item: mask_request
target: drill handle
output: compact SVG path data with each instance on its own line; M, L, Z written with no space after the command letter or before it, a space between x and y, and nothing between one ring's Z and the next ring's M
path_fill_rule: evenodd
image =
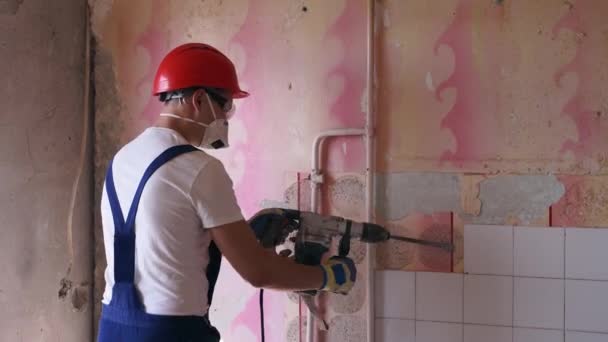
M320 265L323 256L329 249L325 246L317 243L305 242L296 243L295 248L295 259L296 263L313 266Z
M316 266L320 265L323 255L329 250L328 247L321 244L308 242L300 242L295 244L295 259L296 263L312 266ZM309 291L303 291L304 293L312 296L316 295L318 291L314 290Z
M343 235L340 240L338 251L338 255L341 257L345 257L349 254L350 250L351 233L352 225L352 221L348 220L347 219L346 224L345 231Z

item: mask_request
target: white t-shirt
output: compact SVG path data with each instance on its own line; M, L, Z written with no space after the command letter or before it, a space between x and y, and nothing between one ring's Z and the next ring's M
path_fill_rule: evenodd
M208 249L211 239L207 229L242 220L243 216L235 198L232 183L220 161L201 151L194 151L177 157L162 166L154 173L145 186L139 205L135 223L136 240L134 281L146 313L162 315L204 315L208 311L206 270L209 260ZM115 156L113 164L113 174L116 191L125 220L134 195L145 170L157 156L172 146L188 144L182 136L171 129L154 127L148 129L121 149ZM105 186L101 204L101 212L106 256L108 265L105 272L106 286L102 302L110 304L114 282L114 252L113 248L114 224Z

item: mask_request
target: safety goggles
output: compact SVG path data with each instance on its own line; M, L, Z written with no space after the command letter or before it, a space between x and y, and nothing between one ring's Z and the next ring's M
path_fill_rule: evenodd
M207 93L212 100L217 103L225 114L227 119L228 119L234 114L235 106L232 98L229 99L220 94L219 92L211 88L204 88Z

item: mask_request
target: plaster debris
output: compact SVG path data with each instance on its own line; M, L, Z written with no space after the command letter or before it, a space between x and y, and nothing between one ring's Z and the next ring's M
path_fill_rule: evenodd
M436 89L434 85L433 78L431 72L427 72L425 80L426 86L428 90L434 92Z
M366 326L365 322L362 318L355 316L341 315L343 316L338 316L332 319L329 324L330 328L329 331L329 341L366 341Z
M0 1L0 14L16 15L18 12L24 0L3 0L5 1Z
M547 212L549 206L559 200L565 193L565 186L554 176L509 175L492 178L480 183L480 197L482 204L480 215L471 219L473 224L504 224L507 217L516 217L522 224L528 224L543 217Z
M305 179L291 185L284 191L284 203L286 203L288 208L299 209L303 211L310 211L311 197L311 185L310 180Z
M377 214L382 220L395 221L401 219L412 213L429 214L439 212L460 211L460 189L459 178L458 174L440 173L390 173L377 175L376 181L377 187L376 196Z
M476 224L505 224L507 218L514 218L523 224L530 223L545 216L549 206L561 198L565 191L564 187L556 177L543 175L512 175L498 176L483 180L481 176L469 178L453 173L393 173L377 175L377 214L380 219L388 221L396 221L413 213L426 214L451 211L462 216L466 220ZM479 186L479 195L477 196L476 186Z
M419 261L431 270L447 272L451 271L451 253L447 252L447 251L427 246L416 246L418 253L418 257ZM423 231L420 237L422 239L430 241L443 242L451 242L451 228L449 225L436 223L431 225Z
M389 28L391 26L390 13L389 8L385 8L383 12L383 23L385 28Z
M73 284L72 281L69 280L65 278L62 278L60 282L60 288L58 292L58 298L63 300L65 299L72 288Z
M336 210L338 215L362 222L365 218L364 216L365 206L365 190L366 188L365 181L362 176L352 175L349 175L340 177L330 184L328 189L331 208Z
M85 311L88 305L89 299L90 289L89 291L89 286L85 284L82 284L72 289L71 300L72 308L77 312L81 312Z
M356 281L354 286L348 295L335 294L331 293L328 294L329 300L329 307L335 312L342 314L353 314L361 310L365 304L366 298L365 285L365 281Z
M479 198L480 189L479 184L487 177L482 175L463 175L460 180L461 184L461 207L464 214L478 216L481 211L481 201Z
M404 269L414 261L415 251L415 245L410 243L405 243L395 240L389 240L379 245L377 249L377 259L378 267L382 269ZM403 227L393 224L387 224L386 227L392 234L408 236L412 236L412 232L407 227Z
M300 327L299 326L300 319L298 317L294 317L288 324L286 331L286 342L296 342L300 341L299 336ZM302 315L302 325L301 329L303 333L303 334L305 338L305 333L307 325L307 319L306 315Z

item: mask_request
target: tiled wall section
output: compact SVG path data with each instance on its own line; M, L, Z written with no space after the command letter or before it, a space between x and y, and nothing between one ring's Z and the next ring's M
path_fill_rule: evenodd
M388 271L377 272L376 309L376 342L608 342L608 229L548 228L536 228L501 226L465 226L465 274Z

